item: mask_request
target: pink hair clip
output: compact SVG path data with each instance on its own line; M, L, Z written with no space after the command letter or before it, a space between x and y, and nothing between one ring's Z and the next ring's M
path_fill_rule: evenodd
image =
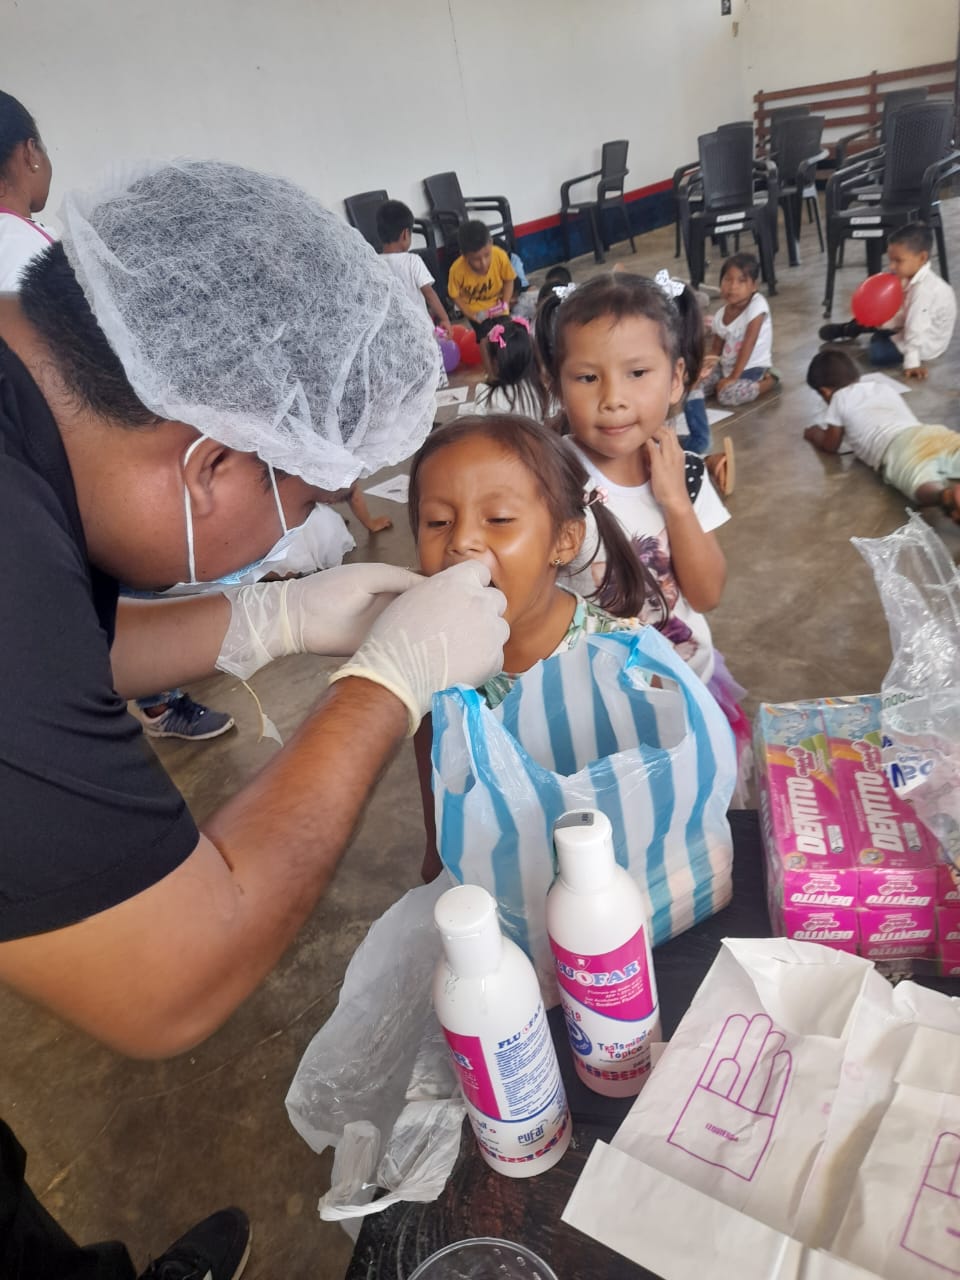
M490 329L487 335L487 339L491 344L495 344L502 348L506 348L506 343L504 339L504 326L501 324L497 324Z
M605 488L589 486L585 489L584 498L584 507L585 509L599 502L602 505L606 505L609 497L609 492Z
M530 324L527 318L522 316L513 316L513 323L522 326L529 334L530 330Z

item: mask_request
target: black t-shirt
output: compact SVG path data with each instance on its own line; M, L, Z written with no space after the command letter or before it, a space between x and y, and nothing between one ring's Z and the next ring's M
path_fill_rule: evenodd
M116 617L118 583L89 564L73 481L59 431L37 387L18 358L0 340L0 942L73 924L134 896L174 870L194 850L199 836L188 810L113 687L109 653Z

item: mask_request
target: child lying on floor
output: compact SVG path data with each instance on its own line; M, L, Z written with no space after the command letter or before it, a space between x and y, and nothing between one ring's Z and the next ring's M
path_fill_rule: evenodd
M414 459L410 471L409 512L422 572L429 576L470 558L488 565L493 584L506 595L510 636L504 648L504 670L481 688L489 707L499 706L517 677L539 661L575 646L583 635L634 629L646 602L659 596L665 617L668 611L654 577L635 555L616 518L607 509L580 462L552 431L526 418L508 414L462 418L430 435ZM605 547L606 572L593 598L585 599L557 583L558 573L579 554L585 531L585 512L592 509ZM427 838L422 874L427 882L440 874L431 783L432 719L425 716L415 740Z
M808 426L803 437L824 452L835 453L847 444L858 458L878 472L882 478L918 506L940 506L955 522L960 523L960 434L942 425L921 425L899 392L887 382L860 378L855 362L844 351L825 349L812 358L807 374L807 382L828 405L824 426Z

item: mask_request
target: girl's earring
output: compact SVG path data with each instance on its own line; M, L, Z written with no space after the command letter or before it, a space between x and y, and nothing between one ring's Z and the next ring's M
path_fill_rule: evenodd
M556 558L551 561L551 567L562 567L563 562L560 558Z

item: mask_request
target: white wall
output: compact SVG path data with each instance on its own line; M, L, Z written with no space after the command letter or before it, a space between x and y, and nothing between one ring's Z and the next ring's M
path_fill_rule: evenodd
M598 3L549 0L276 0L68 0L0 0L0 87L20 97L36 116L55 166L52 213L66 188L90 184L111 163L149 156L216 155L290 175L336 208L345 194L381 186L423 210L422 177L455 167L467 193L502 192L509 196L518 222L557 212L561 180L596 167L604 138L630 137L630 189L662 180L695 149L696 134L742 112L744 104L736 49L718 0L608 0Z
M421 211L423 175L456 167L466 191L507 193L520 223L556 212L562 179L595 167L604 138L630 137L630 189L661 181L694 153L697 133L750 113L753 91L953 57L956 43L957 0L734 0L733 17L720 17L720 0L296 0L0 0L0 87L20 97L36 116L54 162L53 214L65 188L90 185L110 165L147 156L215 155L289 175L338 209L345 194L383 185Z
M760 89L769 91L805 84L857 77L874 70L885 71L954 60L957 50L958 0L742 0L741 29L744 83L749 99Z

